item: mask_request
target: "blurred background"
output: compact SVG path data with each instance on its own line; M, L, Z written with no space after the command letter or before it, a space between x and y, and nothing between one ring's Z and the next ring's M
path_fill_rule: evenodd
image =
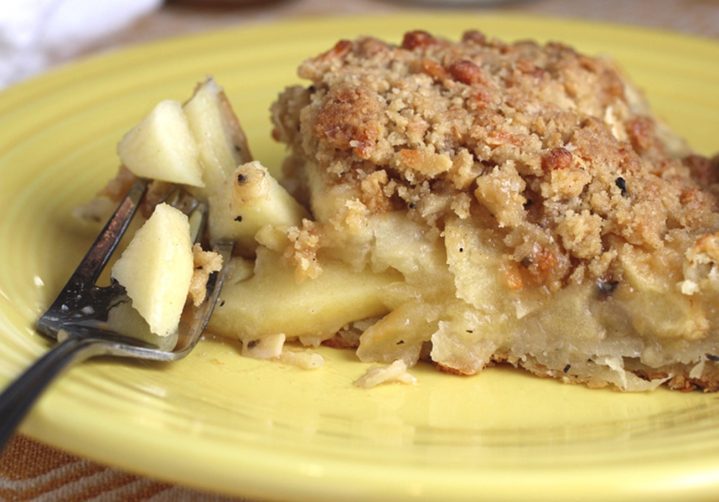
M57 65L79 58L153 40L228 27L270 22L281 19L324 15L346 15L396 13L406 9L483 11L500 9L517 13L576 18L665 29L714 38L719 37L719 0L404 0L86 0L26 0L19 2L4 2L0 11L0 89Z

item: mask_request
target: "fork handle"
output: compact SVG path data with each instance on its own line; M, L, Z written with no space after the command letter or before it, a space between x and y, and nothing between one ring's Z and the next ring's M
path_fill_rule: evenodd
M105 352L102 342L94 339L75 337L68 337L55 346L35 362L0 394L0 452L2 450L35 401L55 378L66 368L75 363Z

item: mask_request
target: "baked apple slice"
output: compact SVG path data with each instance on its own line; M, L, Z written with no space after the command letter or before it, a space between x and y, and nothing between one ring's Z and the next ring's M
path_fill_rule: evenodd
M158 205L151 216L137 232L112 269L112 276L125 288L134 308L140 313L150 327L150 331L159 336L169 336L177 330L182 312L187 298L193 273L193 256L189 222L187 216L176 208L163 203Z
M199 187L203 187L202 172L198 157L199 153L180 103L172 100L166 100L161 102L138 124L125 135L120 142L117 149L121 161L135 176L174 183Z

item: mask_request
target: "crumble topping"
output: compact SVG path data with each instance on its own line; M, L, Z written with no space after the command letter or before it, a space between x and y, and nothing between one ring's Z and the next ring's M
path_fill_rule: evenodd
M308 278L311 279L315 278L320 274L322 270L317 258L317 252L320 245L320 238L316 223L303 218L301 226L293 226L288 229L286 235L289 242L288 246L284 250L283 257L288 263L294 267L295 273L295 281L300 282Z
M679 283L679 287L682 294L689 296L699 293L703 290L706 292L719 292L719 232L702 236L696 241L695 245L689 248L685 254L686 259L684 263L684 280Z
M198 306L204 302L207 291L207 283L210 275L214 272L219 271L222 267L222 256L215 252L202 250L201 246L196 243L192 247L194 269L190 284L189 292L189 296L195 306Z
M505 267L512 286L543 285L555 291L572 281L621 279L623 272L617 260L625 243L645 252L684 254L681 245L718 229L715 192L717 162L692 153L664 125L653 119L640 94L609 60L584 56L564 44L523 41L508 44L469 30L457 43L420 31L407 32L399 46L368 37L338 42L332 49L301 64L298 75L312 82L309 87L289 87L273 107L274 137L291 146L294 156L317 164L326 184L359 188L357 203L371 214L406 208L408 215L442 231L448 218L489 220L514 265Z

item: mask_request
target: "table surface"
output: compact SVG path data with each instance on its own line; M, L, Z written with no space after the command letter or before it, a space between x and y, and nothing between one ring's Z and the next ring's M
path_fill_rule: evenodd
M203 1L175 0L157 11L140 19L133 24L94 43L68 53L53 55L49 61L54 65L140 43L193 33L304 16L396 13L409 8L442 9L450 5L480 13L488 8L479 5L489 2L405 1L356 0L340 2L331 0L289 0L261 1L245 6L242 1ZM182 499L186 500L219 501L231 499L167 484L129 474L79 458L38 443L18 434L0 457L0 498L4 500L24 500L42 497L52 500L85 500L96 497L107 499L168 501ZM577 18L588 20L637 25L683 32L689 34L715 38L719 37L719 0L528 0L496 3L490 7L518 13Z

